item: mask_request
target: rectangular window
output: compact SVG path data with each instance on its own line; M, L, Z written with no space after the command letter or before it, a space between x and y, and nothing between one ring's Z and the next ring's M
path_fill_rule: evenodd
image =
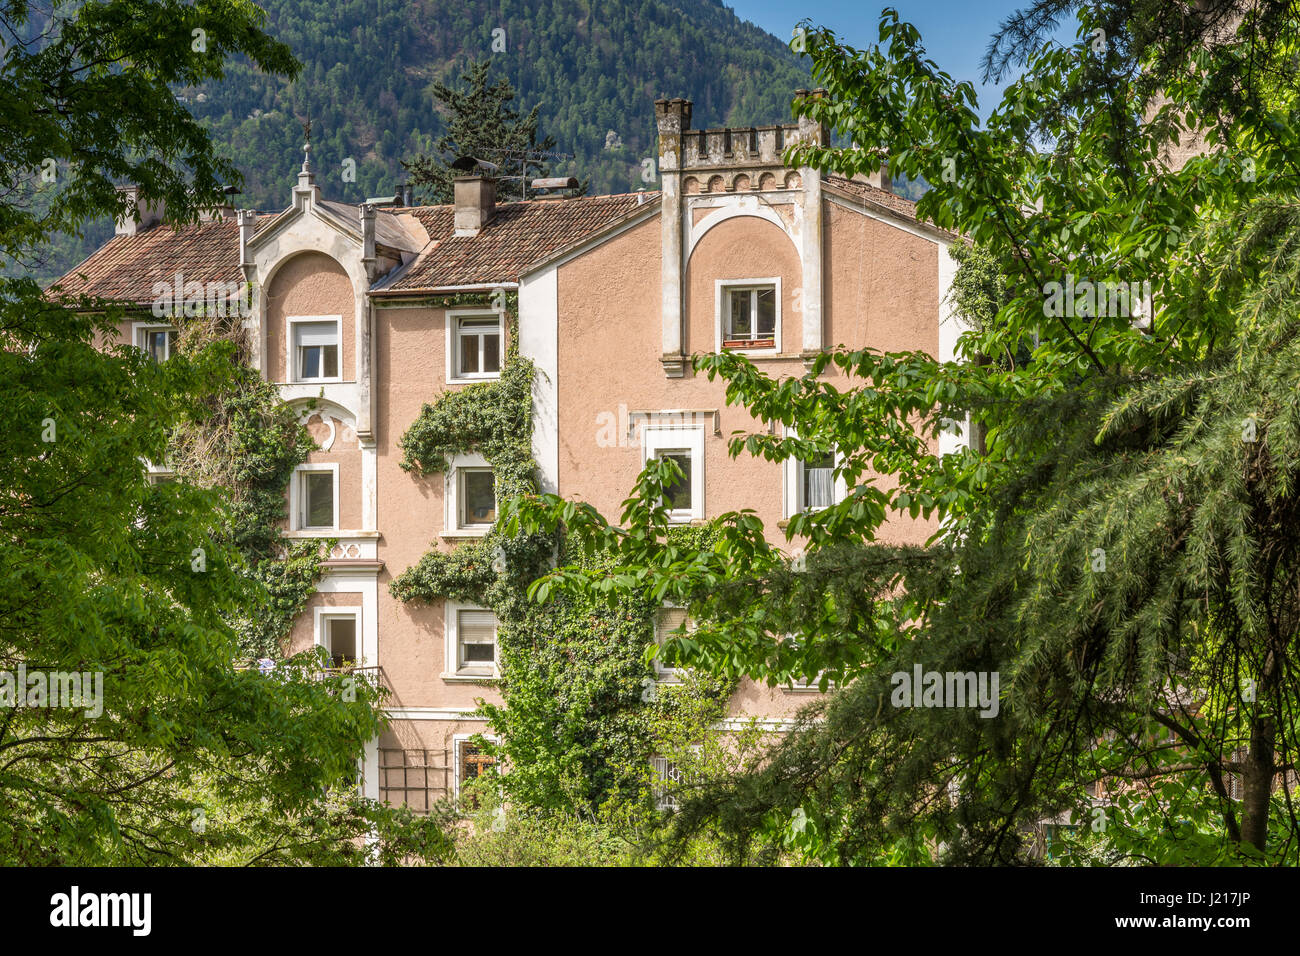
M459 521L461 528L489 527L495 520L496 503L493 471L489 468L460 468L458 472Z
M802 508L808 511L820 510L831 506L834 502L834 474L835 460L834 455L828 453L820 458L810 462L801 462Z
M156 362L166 361L174 353L178 337L178 332L175 328L163 327L148 327L138 330L139 339L137 345L151 357Z
M652 459L670 459L677 465L682 475L666 483L664 497L670 520L675 523L687 523L705 518L704 470L705 427L649 424L642 429L643 459L646 463Z
M339 378L339 323L334 321L293 322L294 348L296 381L334 380Z
M456 609L456 633L457 675L491 677L497 674L497 622L494 614L489 610L477 609Z
M335 527L334 501L334 473L330 471L300 471L300 527L306 529L327 529Z
M501 324L498 315L485 316L468 316L455 319L455 343L454 352L456 359L453 378L483 378L499 376L501 365Z
M681 476L665 486L665 497L667 505L675 519L688 520L693 512L692 481L692 465L690 449L672 449L659 451L659 458L673 461L681 470Z
M657 610L655 620L655 639L657 644L661 645L671 636L681 628L689 626L686 608L664 606ZM656 656L655 663L656 674L662 679L671 680L679 678L682 673L682 669L663 665L660 659Z
M723 349L767 349L776 347L777 295L775 284L747 287L726 287L723 301Z
M357 624L355 615L323 617L324 635L324 645L331 658L334 667L339 668L354 665L358 659L357 650Z
M668 758L656 756L651 758L652 778L652 788L657 810L668 811L679 809L676 788L683 782L684 776L677 764Z
M456 791L458 798L462 787L481 776L496 763L495 759L484 753L482 746L470 740L455 740L456 766Z

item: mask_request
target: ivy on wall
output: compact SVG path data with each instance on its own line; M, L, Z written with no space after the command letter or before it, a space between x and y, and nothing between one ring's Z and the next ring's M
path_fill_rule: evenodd
M197 315L181 322L179 349L196 351L211 341L228 342L233 351L230 387L211 400L205 418L173 434L168 451L168 465L184 480L226 489L228 497L220 537L232 544L245 559L245 574L266 598L256 606L236 609L232 623L239 634L241 656L281 658L289 631L315 589L320 576L322 548L327 554L334 541L286 541L280 533L286 510L286 490L295 468L304 462L315 444L294 409L282 401L276 386L263 380L249 362L246 334L235 319Z
M507 535L498 524L485 537L457 544L451 551L432 550L391 582L390 593L404 601L457 600L490 608L497 617L499 681L504 707L480 701L480 710L501 742L488 748L511 768L498 779L503 792L519 803L551 810L594 809L611 795L645 786L645 769L656 745L652 728L691 698L693 715L702 697L721 717L732 686L702 679L660 691L646 650L653 644L656 601L646 596L604 604L562 596L542 606L527 598L528 585L559 561L567 561L563 537L540 534ZM446 472L454 455L477 452L493 467L498 502L538 493L537 470L532 454L532 387L535 367L517 351L517 295L504 296L508 345L500 379L449 391L426 405L401 440L403 468L420 476ZM433 307L501 307L501 293L494 304L485 297L451 297L427 302ZM710 528L681 528L672 533L702 543Z

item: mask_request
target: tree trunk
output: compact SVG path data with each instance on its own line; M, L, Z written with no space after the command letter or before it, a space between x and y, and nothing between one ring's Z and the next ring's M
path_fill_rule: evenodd
M1269 806L1271 797L1275 762L1276 728L1274 717L1265 712L1274 699L1273 693L1278 677L1277 657L1271 650L1266 657L1259 681L1258 691L1251 720L1250 744L1243 776L1243 793L1241 841L1263 852L1267 844Z

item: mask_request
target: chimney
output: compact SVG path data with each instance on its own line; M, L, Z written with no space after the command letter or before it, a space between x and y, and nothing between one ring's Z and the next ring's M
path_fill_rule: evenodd
M138 186L130 185L117 188L128 200L128 211L115 221L115 235L133 236L148 229L162 221L165 208L165 201L161 199L150 201L141 200Z
M251 281L254 268L254 264L250 248L256 229L257 214L252 210L240 210L237 215L239 234L239 248L241 268L245 276L246 281Z
M880 168L866 174L865 178L868 186L875 186L876 189L883 190L887 193L893 193L893 179L889 178L889 159L880 164Z
M458 237L475 237L493 216L495 203L495 180L485 176L467 176L457 176L454 180L454 235Z

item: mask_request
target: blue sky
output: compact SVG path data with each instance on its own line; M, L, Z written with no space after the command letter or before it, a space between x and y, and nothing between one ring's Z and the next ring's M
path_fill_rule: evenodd
M887 6L897 9L901 18L914 24L920 31L929 56L958 80L968 80L976 85L982 115L986 115L999 96L994 88L980 86L980 63L991 37L1005 16L1028 4L1028 0L802 0L798 4L785 0L723 0L739 16L784 39L789 37L794 26L805 17L817 24L827 26L852 47L865 47L877 41L879 10ZM1073 39L1073 27L1063 31L1065 40Z

